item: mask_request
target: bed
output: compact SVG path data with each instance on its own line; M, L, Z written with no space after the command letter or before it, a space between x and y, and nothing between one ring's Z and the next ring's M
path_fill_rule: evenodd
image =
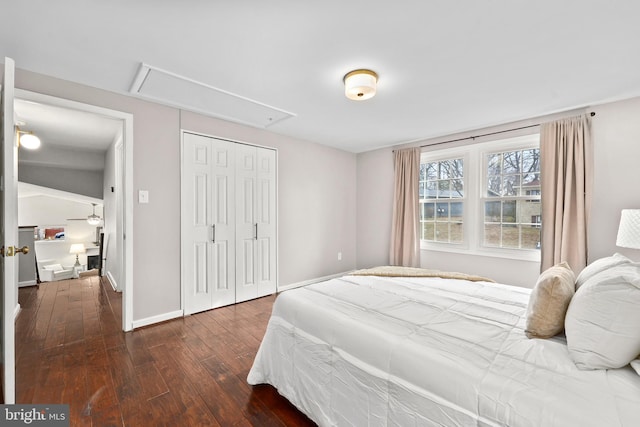
M285 397L320 426L428 426L433 425L456 426L640 426L640 377L629 365L616 369L580 370L569 356L566 339L562 334L546 339L529 339L525 334L525 319L531 290L495 283L472 276L408 277L364 274L347 276L283 292L277 297L266 333L248 376L249 384L271 384Z

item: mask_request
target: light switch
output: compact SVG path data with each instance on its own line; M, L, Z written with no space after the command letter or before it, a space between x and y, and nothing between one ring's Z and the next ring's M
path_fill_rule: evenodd
M140 204L144 204L149 203L149 192L146 190L139 190L139 193L138 200Z

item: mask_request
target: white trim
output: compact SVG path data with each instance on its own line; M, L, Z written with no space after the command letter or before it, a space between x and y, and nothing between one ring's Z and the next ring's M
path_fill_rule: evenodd
M117 283L110 271L109 270L106 274L107 279L109 282L114 292L120 292L118 288Z
M21 311L21 307L19 303L17 303L15 308L14 311L14 321L16 320Z
M183 310L178 310L176 311L170 312L158 315L153 316L146 318L133 321L132 327L135 329L173 319L178 318L183 316Z
M133 241L133 149L133 114L54 96L16 88L15 93L16 98L49 104L61 107L98 114L123 121L123 141L125 153L124 168L124 251L122 270L124 279L123 296L122 323L124 331L129 331L133 329Z
M284 291L296 288L313 284L344 276L355 270L350 270L344 272L326 276L307 280L299 282L289 284L289 285L282 286L278 289L278 293Z
M19 288L20 287L23 287L32 286L37 284L37 281L35 280L29 280L27 281L23 281L18 283Z

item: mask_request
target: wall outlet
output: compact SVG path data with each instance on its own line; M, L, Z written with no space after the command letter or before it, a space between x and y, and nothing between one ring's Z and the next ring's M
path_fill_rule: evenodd
M338 252L337 257L338 261L341 261L342 259L342 252Z

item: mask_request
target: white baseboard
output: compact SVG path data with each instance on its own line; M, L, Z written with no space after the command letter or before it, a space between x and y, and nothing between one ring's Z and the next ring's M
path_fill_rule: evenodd
M35 280L30 280L28 281L23 281L18 283L18 287L22 287L33 286L37 284L37 281Z
M17 318L21 310L21 307L19 303L18 303L15 308L14 311L14 322Z
M304 281L294 283L278 287L278 293L283 291L300 287L324 281L343 276L354 270L350 270L344 272L331 275L312 279Z
M183 316L183 310L178 310L176 311L170 312L150 317L133 321L132 325L134 329L158 323L176 318Z
M115 279L110 272L107 272L106 275L107 278L112 287L115 292L120 292L120 290L119 290L116 282Z

